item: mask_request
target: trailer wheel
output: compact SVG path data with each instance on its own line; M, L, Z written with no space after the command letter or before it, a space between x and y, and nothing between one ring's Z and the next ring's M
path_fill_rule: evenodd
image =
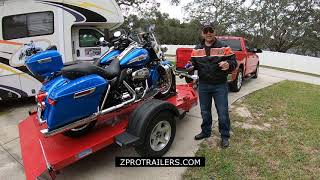
M97 121L94 121L90 122L86 124L80 126L69 130L65 132L63 132L63 135L70 137L78 137L86 134L95 126L96 122Z
M237 78L229 84L230 90L233 92L239 92L242 86L243 80L243 71L240 67L237 74Z
M176 125L173 113L169 111L162 111L157 114L155 118L152 119L147 127L147 129L145 139L143 143L135 148L138 153L142 156L153 157L160 157L164 155L169 149L175 137L176 129Z

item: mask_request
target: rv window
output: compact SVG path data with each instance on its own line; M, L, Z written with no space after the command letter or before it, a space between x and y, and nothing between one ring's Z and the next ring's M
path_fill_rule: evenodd
M53 34L54 32L54 17L53 12L39 12L37 13L23 14L3 17L2 23L3 33L3 39L6 40L37 36Z
M79 32L79 43L80 47L93 47L98 46L95 44L99 41L100 37L103 37L103 34L102 34L97 31L93 29L80 29Z

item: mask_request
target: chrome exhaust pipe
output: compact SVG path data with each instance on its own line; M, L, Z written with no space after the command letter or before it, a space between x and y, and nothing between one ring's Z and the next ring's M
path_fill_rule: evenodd
M41 132L45 137L49 137L57 134L62 133L69 130L77 127L88 123L93 121L97 119L97 113L94 114L86 118L79 120L67 125L57 129L50 131L47 129L42 129Z

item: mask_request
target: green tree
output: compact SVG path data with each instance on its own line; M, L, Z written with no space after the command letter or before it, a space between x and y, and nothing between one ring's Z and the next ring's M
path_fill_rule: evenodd
M188 23L181 23L179 20L170 18L168 14L157 11L153 11L153 12L149 14L146 11L144 17L140 17L136 15L131 15L126 18L123 27L125 29L130 22L134 23L133 29L142 28L146 30L149 25L153 24L157 25L155 31L158 38L161 44L181 44L179 45L188 44L195 44L199 42L199 33L200 35L199 28L200 26L198 21L194 20Z
M220 0L195 0L188 4L185 8L189 18L186 20L196 19L200 21L210 21L216 23L219 35L233 35L244 36L253 41L257 44L273 51L286 52L289 50L306 51L313 52L316 56L319 51L319 47L316 42L319 40L319 0L230 0L226 1Z
M227 0L229 1L223 0L194 0L186 5L184 8L188 16L189 17L185 19L187 20L197 20L201 22L202 23L208 22L212 23L216 25L216 28L219 34L227 34L231 32L234 28L234 25L238 24L237 23L237 15L238 15L236 10L244 3L243 0Z
M263 0L254 2L254 8L247 8L247 17L251 19L251 23L248 24L248 29L256 33L255 36L261 36L264 42L265 46L274 51L282 52L286 52L290 49L298 46L302 43L304 38L308 33L307 29L313 24L313 17L314 13L315 1L313 0Z

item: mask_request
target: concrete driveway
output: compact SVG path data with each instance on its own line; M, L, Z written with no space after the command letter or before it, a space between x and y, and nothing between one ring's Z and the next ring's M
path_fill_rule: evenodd
M58 175L57 179L79 179L83 180L122 179L181 179L181 175L187 168L175 168L171 167L165 168L115 168L114 162L115 156L138 156L135 152L133 148L126 149L122 149L115 145L112 145L73 164L65 169ZM32 99L28 101L10 103L0 105L0 179L25 179L23 167L21 158L18 129L17 123L27 117L27 112L34 104ZM194 156L200 142L193 140L194 135L200 132L201 117L198 105L188 113L185 118L177 122L177 130L176 137L169 152L165 156ZM320 78L294 73L283 72L276 70L261 68L259 78L246 81L240 92L229 94L229 102L230 104L242 97L252 92L286 79L309 82L309 83L320 84ZM214 108L213 119L217 120L217 115ZM179 84L184 81L178 80ZM232 147L232 138L231 145Z

